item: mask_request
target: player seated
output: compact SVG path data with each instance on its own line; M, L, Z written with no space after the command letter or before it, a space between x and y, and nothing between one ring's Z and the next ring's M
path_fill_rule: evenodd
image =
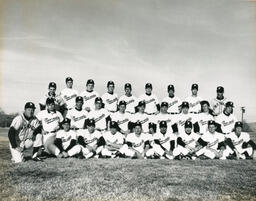
M76 132L70 129L70 119L66 118L61 122L61 127L64 128L56 132L56 138L54 143L56 146L57 147L54 153L55 153L58 158L65 158L75 156L79 154L81 150L81 147L78 145L76 145Z
M161 121L159 124L159 131L158 131L152 136L153 140L153 143L151 144L152 148L147 152L147 157L151 157L152 155L152 153L154 157L170 159L173 159L173 151L175 147L176 137L177 136L170 132L167 132L168 127L166 121Z
M119 129L118 123L114 121L111 121L110 124L110 131L105 131L102 135L105 141L105 145L104 145L102 150L101 153L102 156L105 157L113 158L119 155L120 155L119 149L123 146L124 142L124 135L118 131Z
M92 157L94 156L98 157L98 154L101 152L102 148L101 146L103 146L105 142L103 137L102 136L101 132L95 129L95 120L93 119L89 119L87 122L87 129L81 129L77 131L78 144L80 145L83 156L87 159Z
M193 132L193 125L191 121L186 121L184 127L184 131L179 133L179 135L177 139L177 146L173 151L173 155L175 158L176 159L196 159L195 154L197 142L198 138L199 140L199 135Z
M226 159L226 157L223 153L226 147L225 142L224 144L225 139L224 135L221 133L216 132L216 125L215 121L211 120L209 121L208 122L208 131L201 136L197 141L201 147L200 148L199 146L200 150L196 152L196 156L200 158L207 159Z
M125 140L125 144L121 147L119 151L123 156L131 158L137 158L141 159L145 157L145 153L149 150L147 150L145 145L148 144L148 134L143 134L142 131L142 126L140 122L139 121L134 124L134 133L132 133L128 134Z
M232 156L237 159L252 159L253 153L256 148L256 144L250 139L250 135L247 133L242 131L243 125L243 123L239 121L237 122L236 122L234 127L234 131L227 135L226 134L226 139L227 149L231 155Z
M41 128L40 124L36 117L34 115L35 107L34 103L30 102L26 102L24 112L15 117L12 122L10 128L8 132L8 136L10 143L9 145L11 153L12 158L11 160L15 163L19 163L25 161L24 155L24 151L28 149L33 149L33 151L32 158L37 161L38 161L42 160L37 156L39 155L39 151L42 145L42 141Z

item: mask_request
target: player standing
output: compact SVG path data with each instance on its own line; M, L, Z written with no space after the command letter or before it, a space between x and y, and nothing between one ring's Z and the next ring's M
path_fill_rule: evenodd
M168 93L168 97L165 97L162 102L167 102L168 104L168 113L173 114L178 114L180 111L179 106L181 105L181 101L180 98L176 97L174 93L175 93L175 90L174 85L168 85L167 89Z
M103 102L105 105L105 110L106 108L109 112L113 113L117 111L117 109L118 97L116 93L114 93L114 91L115 85L113 81L108 81L107 86L107 91L108 89L107 93L103 94L102 97Z
M34 115L35 107L34 103L30 102L26 102L24 112L15 117L12 122L10 128L8 132L8 136L10 143L9 145L11 153L12 158L11 160L15 163L19 163L24 161L24 150L27 149L33 148L33 154L32 158L37 161L41 160L41 159L37 157L39 150L42 145L42 141L41 128L40 124L36 117Z
M217 97L213 99L211 103L211 107L213 110L213 112L214 116L218 116L218 115L222 114L223 111L228 98L224 97L224 88L222 86L218 86L217 89Z
M137 104L137 99L136 97L132 95L131 90L132 92L132 87L130 83L126 83L124 86L125 94L123 95L119 98L119 102L121 101L125 101L126 103L126 112L133 114L135 113L135 108Z
M78 91L74 89L73 88L73 79L71 77L67 77L66 80L66 88L64 89L60 92L60 96L62 97L65 102L67 106L67 109L70 110L75 107L75 99L78 95Z
M80 96L82 96L84 99L84 103L83 108L87 111L89 112L94 109L95 98L100 96L99 95L98 92L94 91L94 88L95 84L93 80L92 79L88 79L90 80L87 80L86 86L86 90L81 93Z
M198 84L192 84L191 88L192 94L191 96L187 97L185 101L189 103L189 112L191 113L198 114L200 112L201 108L200 101L201 103L202 99L199 95L198 97Z

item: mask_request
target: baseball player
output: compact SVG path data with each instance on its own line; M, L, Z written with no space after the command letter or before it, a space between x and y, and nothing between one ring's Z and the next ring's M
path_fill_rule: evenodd
M227 101L227 99L228 98L224 97L224 88L222 86L218 86L217 89L217 97L213 99L211 103L211 107L213 110L214 117L215 116L217 116L223 113L224 108Z
M95 128L95 120L93 119L89 119L87 123L87 129L81 129L77 131L78 143L81 147L82 152L83 156L87 159L99 154L99 153L103 150L98 148L102 146L105 144L104 138L103 140L101 132L97 131Z
M198 151L196 152L196 156L202 156L202 155L208 159L212 159L217 158L222 159L226 159L226 157L223 153L226 147L225 142L225 138L223 134L216 132L216 125L215 121L211 120L209 121L208 122L208 131L201 136L197 141L202 148Z
M111 120L117 122L120 129L120 132L124 134L128 134L130 132L128 126L128 124L131 120L131 114L126 112L126 102L124 101L120 101L118 105L118 111L114 113L110 114L110 116Z
M168 85L167 89L168 93L168 96L164 98L162 102L167 102L168 104L168 113L172 115L173 114L178 114L180 112L180 108L179 107L181 104L181 102L180 98L176 97L174 93L175 93L175 90L174 85Z
M24 112L15 117L12 122L10 128L8 132L8 136L10 143L9 145L12 158L11 160L15 163L19 163L25 161L24 156L24 150L27 149L33 148L33 154L32 159L39 161L42 159L38 158L40 147L42 146L42 142L41 127L39 122L34 115L35 107L34 103L30 102L26 102Z
M67 106L67 109L70 110L75 107L75 99L78 95L78 91L74 89L73 88L73 79L71 77L67 77L66 80L66 88L61 91L60 94L60 95L65 102Z
M200 112L201 108L200 101L201 103L202 99L199 95L198 97L198 84L192 84L191 88L192 94L192 95L186 98L185 101L189 103L189 112L191 113L198 114Z
M79 96L77 96L75 100L76 103L75 108L72 109L68 111L67 116L67 118L71 119L71 129L77 130L79 129L83 129L85 124L85 120L88 119L88 112L84 109L83 108L83 104L84 102L83 97Z
M145 145L149 143L148 140L149 137L148 134L143 134L142 131L142 125L139 121L134 124L134 132L127 135L127 136L125 139L125 143L118 151L126 157L135 158L144 158L145 156L145 154L148 150Z
M88 79L90 80L87 80L86 86L86 90L81 93L80 96L82 96L84 98L84 102L83 109L87 110L89 112L94 109L95 98L100 96L99 95L98 92L94 91L94 88L95 84L93 80L92 79Z
M105 131L102 135L105 141L105 143L104 147L101 152L101 155L104 157L114 158L115 157L120 153L119 150L123 145L124 143L124 136L122 133L118 132L119 128L118 123L114 121L111 121L110 124L110 131Z
M244 132L242 132L243 124L242 122L238 121L237 123L236 121L234 128L234 132L230 132L232 133L226 135L225 137L226 137L227 150L229 151L229 154L234 154L234 156L238 159L252 159L252 157L253 153L256 148L256 144L250 139L250 135L248 133Z
M133 94L132 96L131 90L132 92L132 87L130 83L126 83L124 86L125 94L123 95L119 98L118 102L123 101L127 102L126 103L126 112L133 114L135 113L135 108L137 105L137 99Z
M60 112L63 116L66 116L67 111L67 107L65 102L61 96L57 94L56 93L57 86L55 82L50 82L48 86L48 93L42 97L39 103L40 109L41 110L45 110L46 108L46 102L47 98L53 98L55 102L55 109Z
M58 158L64 158L71 157L77 155L81 152L81 147L78 145L75 144L77 143L76 136L76 132L70 129L70 124L71 120L67 118L66 118L61 122L61 126L63 129L57 131L56 135L55 144L57 148L54 152Z
M43 143L45 150L46 153L54 155L58 155L59 154L54 151L57 151L57 147L54 144L55 139L56 135L56 130L57 132L60 128L60 122L64 121L63 120L63 117L60 112L56 111L55 108L55 100L52 98L47 98L46 103L46 108L48 109L39 112L36 116L39 121L40 121L42 125Z
M233 102L229 101L225 104L225 107L223 113L215 117L215 120L217 124L217 131L222 133L224 134L228 134L232 132L234 128L235 122L237 122L237 119L233 113L233 109L234 105Z
M149 115L153 115L159 113L160 107L158 99L156 95L154 94L152 94L152 85L151 83L147 83L145 86L145 89L146 93L142 95L138 98L138 102L143 101L144 101L146 105L145 109L145 113Z
M101 132L107 130L108 126L108 122L110 122L110 115L108 111L104 108L102 108L103 103L102 98L98 97L96 97L95 100L95 109L90 112L89 111L88 118L90 119L94 119L96 127L96 131L97 130Z
M167 132L167 128L168 126L166 121L161 121L159 124L159 131L158 131L152 136L153 140L153 143L151 143L152 149L148 150L148 151L146 154L146 156L152 156L152 153L149 152L152 150L154 151L154 155L159 157L162 158L173 159L173 151L175 147L176 137L177 136L169 132Z
M198 114L194 115L195 118L199 125L199 132L201 135L206 132L207 132L208 126L208 121L213 120L214 120L214 118L210 109L210 105L208 101L204 100L205 101L201 101L201 112Z
M108 89L107 93L103 94L102 97L103 102L105 106L105 110L106 108L109 112L113 113L117 111L118 95L115 93L114 92L115 85L113 81L108 81L107 85L107 89Z
M180 132L180 133L177 139L177 146L173 151L174 160L175 159L183 159L181 158L190 159L194 159L196 158L194 154L195 154L197 142L200 136L192 131L193 125L191 121L186 121L184 127L184 132Z
M151 120L152 116L145 113L144 110L145 112L146 103L144 101L140 101L138 104L137 109L138 107L138 112L137 112L131 116L131 120L132 124L134 124L139 121L141 123L142 127L142 132L147 133L148 131L148 125L150 121L151 123Z

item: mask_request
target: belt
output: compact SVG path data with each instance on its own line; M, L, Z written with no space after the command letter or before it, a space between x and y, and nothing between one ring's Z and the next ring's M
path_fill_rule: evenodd
M199 112L189 112L195 114L199 114Z
M144 112L145 114L150 115L155 115L155 113L150 113Z
M108 111L108 112L115 113L117 111L109 110Z
M175 112L171 112L168 114L180 114L176 112Z
M99 132L106 131L106 129L102 129L96 128L96 130L101 131Z
M79 130L83 128L81 128L71 128L71 130Z
M51 132L46 131L44 135L46 135L52 133L56 133L56 131L49 131Z
M229 134L230 134L230 132L226 133L222 133L226 135Z

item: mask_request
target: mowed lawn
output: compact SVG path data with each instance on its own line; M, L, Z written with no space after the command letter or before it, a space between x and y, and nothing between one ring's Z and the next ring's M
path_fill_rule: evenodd
M96 159L82 160L73 158L69 159L47 159L43 162L36 162L30 161L20 164L11 164L6 131L0 130L0 196L1 200L108 200L214 200L256 200L256 161L249 160L245 161L239 160L238 161L230 160L223 161L219 160L174 161L166 160L143 160L121 159Z

